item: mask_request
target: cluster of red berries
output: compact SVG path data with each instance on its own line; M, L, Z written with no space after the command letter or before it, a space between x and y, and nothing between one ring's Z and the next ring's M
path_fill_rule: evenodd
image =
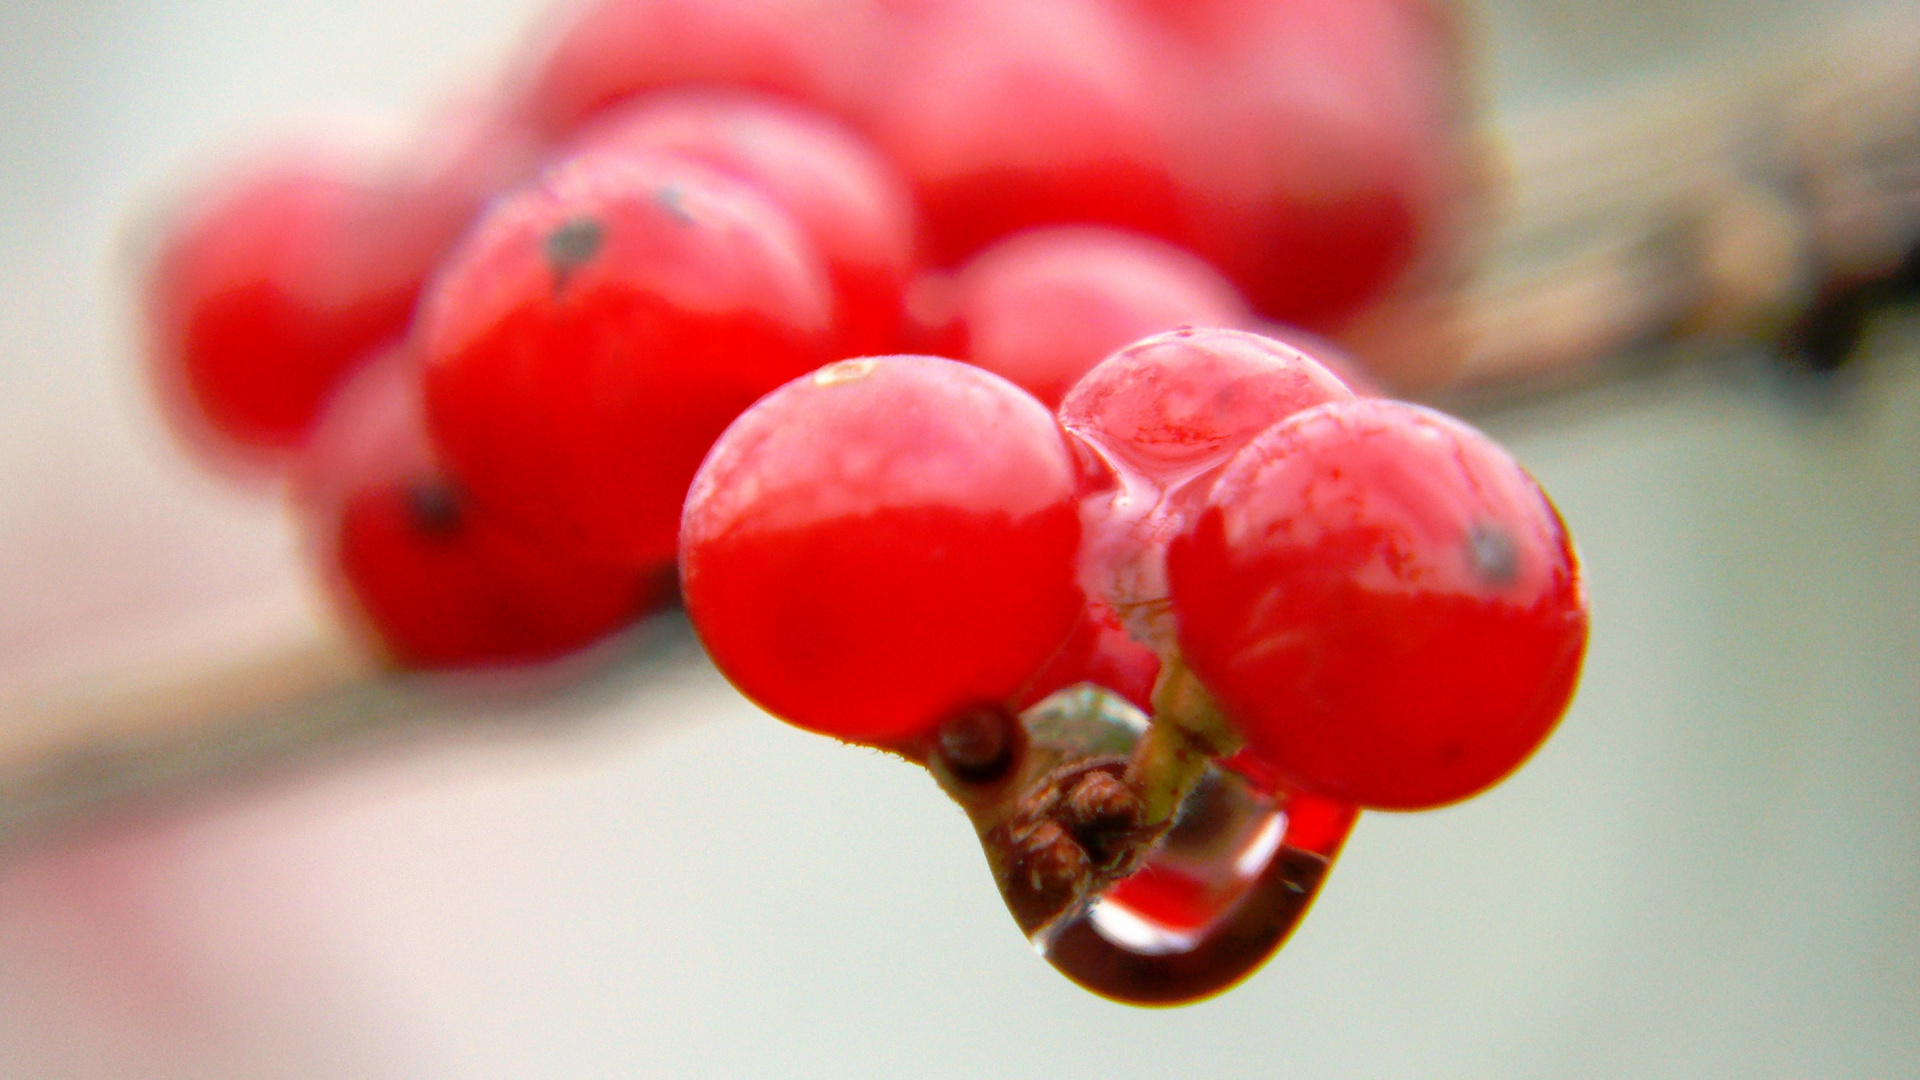
M291 471L291 501L339 594L389 658L415 668L527 663L574 651L681 597L715 663L750 698L793 724L925 761L974 818L1015 916L1086 984L1138 1000L1190 997L1255 964L1303 907L1359 807L1417 809L1468 797L1510 772L1545 738L1571 699L1586 641L1586 597L1569 536L1535 481L1488 439L1439 413L1382 399L1327 339L1376 342L1446 250L1466 179L1451 25L1434 0L592 0L487 102L444 117L429 152L373 175L313 152L241 173L182 216L156 260L147 296L157 374L183 432ZM1249 864L1206 888L1259 893L1269 909L1183 961L1193 978L1127 964L1105 976L1065 926L1106 894L1136 915L1166 908L1185 872L1147 857L1171 834L1204 851L1177 809L1233 789L1253 838L1286 821L1272 873ZM1084 752L1046 716L1091 683L1102 708L1153 715L1129 761ZM1387 379L1431 381L1446 358L1358 348Z
M1509 773L1544 740L1573 695L1587 634L1586 598L1570 539L1549 500L1508 454L1467 426L1426 408L1357 395L1328 369L1294 347L1243 331L1179 329L1119 350L1072 387L1056 414L1007 379L948 359L904 356L843 360L770 393L727 429L695 479L682 524L682 577L688 609L716 665L765 709L806 728L927 758L944 725L984 705L1027 701L1068 685L1091 681L1133 698L1163 723L1185 724L1210 754L1245 748L1294 788L1367 808L1420 809L1468 797ZM1155 692L1170 665L1186 665L1205 692L1187 716Z
M1465 173L1448 15L1428 0L597 0L569 20L489 103L449 118L428 160L394 163L376 178L314 153L242 174L183 217L156 260L148 298L157 368L185 430L293 466L292 500L329 571L390 657L415 667L545 660L591 642L672 600L677 582L718 665L768 710L818 731L922 754L942 722L981 703L1015 707L1087 680L1147 704L1167 664L1190 668L1239 737L1298 788L1359 805L1414 807L1463 797L1509 771L1549 729L1570 695L1585 634L1584 599L1566 533L1532 480L1486 439L1435 413L1354 395L1358 379L1320 339L1387 305L1446 238Z
M573 14L493 99L443 118L426 151L374 170L311 150L231 177L182 217L157 258L148 295L156 369L183 430L207 444L295 462L294 502L327 565L391 657L415 666L542 660L593 640L671 599L679 503L706 448L735 415L784 381L839 358L909 351L958 356L1009 377L1051 404L1113 347L1176 324L1249 326L1258 317L1334 333L1389 294L1443 238L1463 170L1451 114L1457 103L1445 13L1428 0L841 0L600 0Z
M1174 325L1247 326L1266 319L1333 334L1383 305L1445 241L1463 175L1451 33L1444 7L1429 0L596 0L565 20L489 99L442 116L425 145L375 167L307 149L213 184L166 237L147 290L153 355L179 427L201 444L294 466L294 502L327 568L392 658L432 667L541 660L590 642L671 599L680 500L706 449L734 415L788 379L843 357L918 351L963 358L1009 377L1051 404L1113 347Z

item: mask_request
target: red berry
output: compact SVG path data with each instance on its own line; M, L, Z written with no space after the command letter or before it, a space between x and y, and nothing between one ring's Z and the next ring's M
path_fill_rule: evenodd
M1095 0L937 0L914 6L897 21L893 51L873 93L849 103L855 119L911 177L922 201L930 256L937 262L954 262L1013 232L1030 226L1076 222L1109 224L1163 237L1177 234L1177 198L1166 144L1171 100L1164 84L1182 73L1169 67L1160 36Z
M383 194L352 180L346 167L336 162L284 160L221 182L167 239L152 269L147 294L156 375L172 415L190 437L213 436L252 449L291 449L304 439L327 396L346 373L404 330L426 261L385 232Z
M1035 677L1029 688L1020 695L1015 707L1023 709L1056 692L1083 683L1092 683L1122 696L1147 713L1152 711L1151 694L1161 667L1160 657L1152 648L1132 636L1121 614L1105 603L1089 603L1070 635Z
M351 380L323 415L295 477L294 502L314 553L345 607L370 630L383 652L407 668L451 668L545 660L588 645L668 601L672 595L671 565L641 572L586 562L538 550L478 511L432 461L420 412L417 366L397 352Z
M1113 351L1149 335L1183 326L1234 326L1247 324L1252 315L1232 284L1196 256L1148 237L1102 228L1060 227L1027 231L989 247L952 275L928 275L918 287L916 315L931 323L933 339L945 347L930 350L963 359L1008 378L1053 408L1084 374Z
M1355 395L1365 397L1387 396L1383 388L1369 371L1345 348L1320 335L1291 326L1256 320L1252 330L1264 337L1270 338L1311 357L1349 387Z
M891 745L918 738L962 707L1010 700L1066 638L1083 604L1072 567L1079 536L1076 466L1064 436L1042 405L1004 379L953 361L922 356L843 361L783 387L747 411L715 446L689 493L682 532L682 580L689 613L715 664L751 699L793 724L852 741Z
M863 83L879 48L877 5L861 0L822 3L817 0L593 0L556 29L534 62L521 95L523 112L539 129L556 136L570 131L594 112L639 92L677 85L731 85L808 101L838 100Z
M792 215L817 247L835 284L839 356L855 356L897 351L902 319L902 297L915 257L915 210L905 183L875 149L826 114L775 99L735 91L692 88L646 95L604 116L578 140L587 149L665 152L693 158L747 180Z
M1452 23L1421 0L1199 0L1166 7L1157 22L1184 42L1200 73L1173 132L1183 221L1182 240L1237 281L1263 315L1318 330L1337 330L1380 296L1427 249L1451 241L1448 216L1465 187L1466 166L1459 118L1463 93Z
M1173 648L1164 550L1223 463L1259 431L1304 408L1352 396L1344 384L1311 356L1278 341L1238 330L1187 329L1151 337L1113 354L1076 385L1059 410L1063 426L1095 449L1111 470L1111 491L1091 493L1085 504L1081 581L1089 596L1118 612L1135 638L1160 650Z
M1079 381L1059 408L1062 423L1070 430L1109 451L1127 467L1156 482L1168 484L1220 464L1261 430L1300 410L1328 401L1352 397L1352 391L1331 371L1300 349L1269 337L1236 329L1187 329L1156 335L1117 352Z
M637 569L673 557L681 501L700 459L728 422L762 394L827 359L832 297L820 258L790 218L744 182L691 161L661 156L591 153L562 164L537 184L497 203L438 278L422 305L417 334L425 358L428 425L449 466L480 506L546 546Z
M1262 314L1327 332L1343 330L1419 266L1435 262L1452 242L1472 173L1463 134L1462 62L1454 18L1430 0L1132 0L920 0L906 4L867 0L601 0L570 24L536 66L522 105L536 127L556 135L633 93L681 84L731 85L779 94L841 114L896 162L918 193L930 258L948 265L1030 225L1109 224L1158 237L1195 251L1233 279Z
M1310 408L1263 432L1236 455L1168 551L1168 573L1182 652L1256 752L1298 787L1371 808L1420 809L1463 799L1500 780L1532 753L1556 724L1572 696L1587 636L1586 595L1571 542L1556 512L1532 478L1492 441L1458 421L1416 406L1363 398Z

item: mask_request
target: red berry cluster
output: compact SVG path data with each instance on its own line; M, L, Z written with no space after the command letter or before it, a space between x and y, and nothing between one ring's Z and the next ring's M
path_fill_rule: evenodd
M1451 30L1438 0L593 0L488 100L448 115L425 153L374 171L312 154L241 174L183 217L156 260L148 292L156 368L183 431L292 469L292 503L347 605L397 663L438 668L546 660L595 641L681 595L714 662L747 696L796 725L925 761L973 819L1015 918L1073 978L1130 1000L1174 1001L1210 992L1254 967L1304 908L1360 807L1418 809L1469 797L1514 769L1547 735L1572 697L1587 633L1586 598L1568 533L1533 479L1484 436L1436 412L1384 400L1324 336L1377 343L1443 253L1466 185ZM1129 918L1173 937L1121 957L1098 938ZM1432 379L1398 348L1361 356L1406 381Z
M1056 417L1022 388L972 366L925 356L866 358L827 366L768 395L727 429L695 479L682 523L682 581L688 609L715 663L748 696L789 722L841 738L930 757L945 725L1075 683L1092 681L1133 697L1211 756L1245 749L1292 788L1364 807L1417 810L1469 797L1505 776L1542 742L1571 700L1587 636L1586 598L1572 544L1554 508L1527 473L1483 435L1430 409L1355 395L1337 376L1298 349L1244 331L1179 329L1119 350L1071 388ZM1188 671L1200 690L1173 695Z
M696 467L724 426L755 400L794 377L841 358L915 351L960 357L1010 378L1052 407L1095 362L1123 343L1179 325L1250 326L1263 317L1331 334L1391 299L1417 263L1444 247L1464 175L1452 33L1442 6L1424 0L597 0L555 27L492 94L437 117L429 137L394 160L370 163L306 148L211 185L165 237L146 292L156 372L180 428L200 444L295 468L294 503L323 563L392 658L409 665L447 666L539 660L586 644L670 599L680 505ZM1083 630L1086 641L1120 632L1110 621Z

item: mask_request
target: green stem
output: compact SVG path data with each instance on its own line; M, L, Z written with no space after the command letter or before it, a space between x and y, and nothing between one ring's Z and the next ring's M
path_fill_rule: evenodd
M1214 700L1177 654L1166 658L1153 693L1154 716L1150 729L1136 746L1128 765L1127 780L1143 801L1145 825L1156 825L1170 818L1213 758L1233 753L1241 744L1240 736L1225 719Z

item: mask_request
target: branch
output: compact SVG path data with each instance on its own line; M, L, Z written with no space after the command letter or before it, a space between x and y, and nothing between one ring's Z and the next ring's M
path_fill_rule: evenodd
M1446 393L1483 401L1595 380L1632 352L1689 339L1778 344L1802 327L1820 304L1857 287L1893 277L1920 245L1920 11L1910 8L1843 25L1819 40L1793 43L1744 61L1637 86L1599 98L1495 120L1490 131L1510 162L1505 211L1454 299L1464 359Z

